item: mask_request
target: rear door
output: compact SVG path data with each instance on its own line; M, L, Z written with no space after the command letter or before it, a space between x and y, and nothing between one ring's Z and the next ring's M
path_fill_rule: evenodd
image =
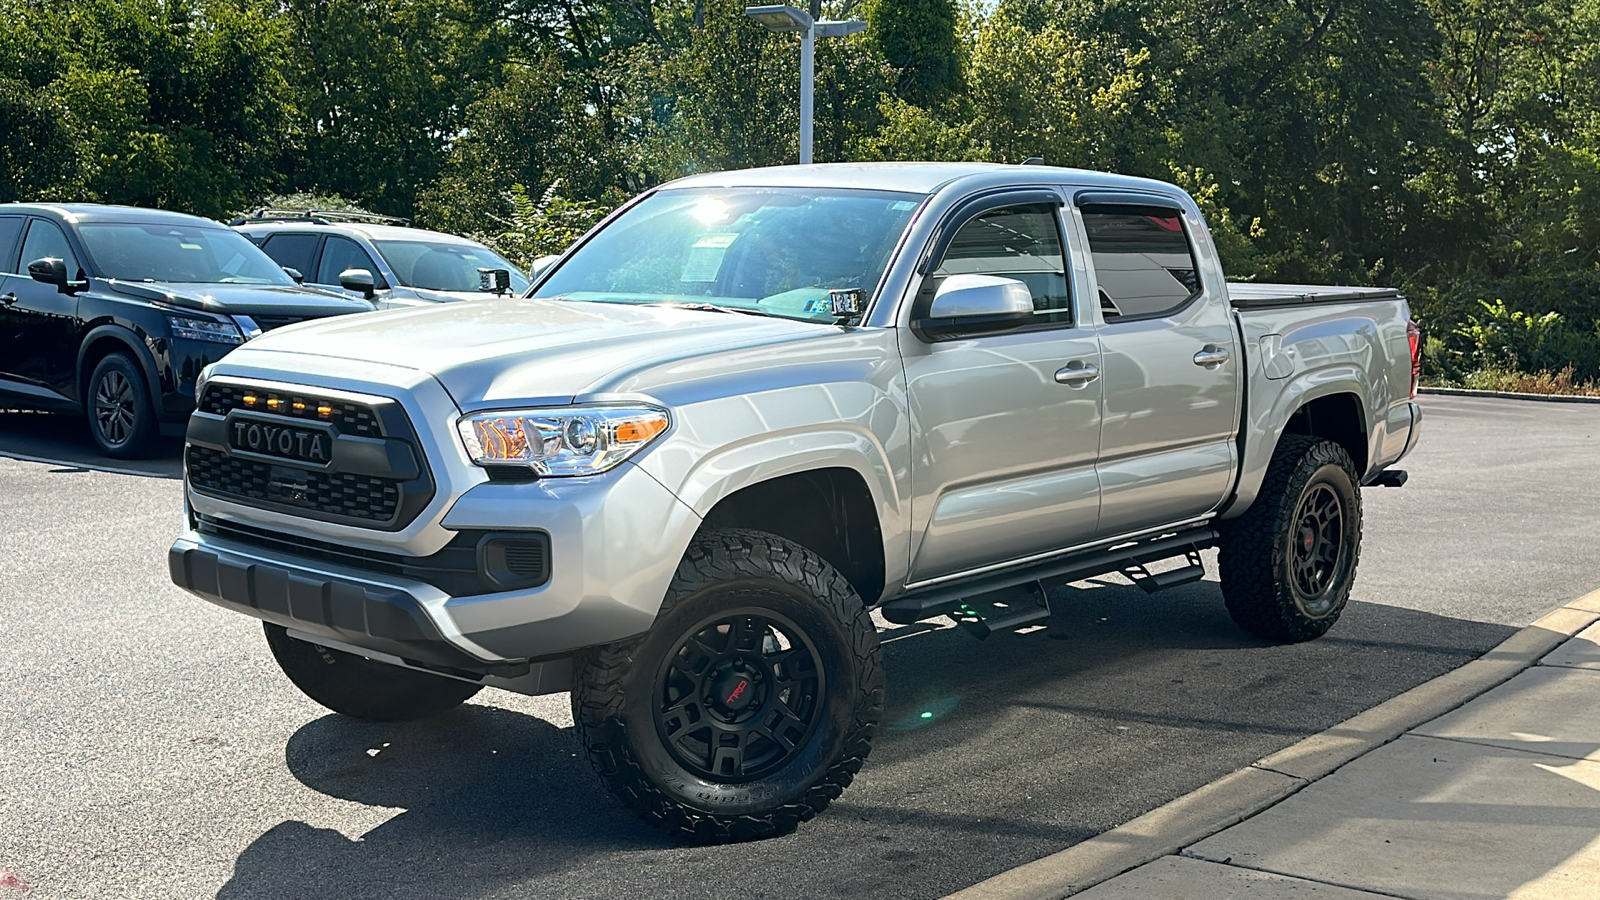
M1009 331L928 343L902 328L901 343L913 429L913 534L910 582L916 583L1044 553L1089 540L1095 532L1100 497L1094 465L1098 448L1101 390L1097 379L1059 376L1099 364L1099 349L1092 327L1084 327L1070 284L1060 214L1061 196L1053 191L1035 190L988 197L954 214L934 246L949 245L931 264L914 306L929 302L940 280L952 274L998 275L1026 283L1035 305L1034 321Z
M13 382L12 391L47 400L69 399L74 396L75 369L79 344L78 297L60 292L55 286L34 281L25 271L30 261L51 257L64 259L70 278L85 278L79 259L59 225L48 219L33 217L22 226L21 248L14 266L21 271L7 274L0 288L0 376Z
M1220 269L1195 252L1205 225L1173 202L1154 195L1078 194L1076 215L1089 249L1091 274L1103 323L1100 331L1104 409L1098 470L1102 493L1099 533L1106 538L1199 516L1216 509L1230 489L1236 466L1236 435L1242 359Z
M262 248L273 260L286 269L292 269L299 273L302 279L308 279L316 273L314 267L317 256L318 245L322 238L320 234L295 232L281 232L268 235L260 242Z

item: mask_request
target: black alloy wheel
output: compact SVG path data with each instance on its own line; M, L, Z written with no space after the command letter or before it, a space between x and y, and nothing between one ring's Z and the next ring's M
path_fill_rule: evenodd
M133 433L135 418L133 389L129 380L123 373L113 370L106 373L96 386L94 401L94 415L96 427L107 444L117 446L125 445Z
M1332 602L1331 589L1343 556L1343 505L1330 484L1313 484L1302 498L1295 515L1297 525L1291 537L1293 578L1299 604L1308 616L1326 615Z
M103 358L95 367L89 381L85 404L92 437L105 455L121 459L142 458L150 454L159 432L147 382L135 361L124 353L113 353Z
M751 608L713 616L693 628L662 663L657 674L656 729L669 752L687 770L701 777L729 784L757 779L790 763L818 726L826 682L814 643L795 623L770 611Z
M876 629L857 592L843 576L812 551L772 534L740 529L707 529L695 537L673 578L652 629L639 637L583 651L576 657L572 705L578 736L594 769L612 793L649 823L704 844L751 840L787 833L826 808L849 784L867 756L882 713L884 682Z
M1241 628L1272 641L1295 642L1313 639L1325 633L1339 618L1349 598L1359 560L1361 529L1361 503L1358 472L1348 452L1337 443L1306 435L1290 434L1281 437L1256 498L1242 515L1219 524L1219 571L1228 612Z

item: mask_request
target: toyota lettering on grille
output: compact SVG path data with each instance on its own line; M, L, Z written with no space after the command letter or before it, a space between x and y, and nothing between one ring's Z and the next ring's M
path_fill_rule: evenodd
M320 465L326 465L330 459L330 439L327 433L312 430L276 425L250 420L236 419L230 423L229 444L233 449Z

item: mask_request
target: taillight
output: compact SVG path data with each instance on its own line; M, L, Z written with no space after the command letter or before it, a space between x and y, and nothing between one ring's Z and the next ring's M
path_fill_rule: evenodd
M1407 327L1407 335L1410 347L1411 361L1411 379L1410 398L1414 400L1417 396L1421 369L1421 331L1415 320L1408 320Z

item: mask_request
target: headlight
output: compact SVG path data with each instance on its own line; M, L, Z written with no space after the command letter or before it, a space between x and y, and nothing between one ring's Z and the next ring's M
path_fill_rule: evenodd
M208 319L174 316L168 316L169 325L174 338L178 338L229 344L238 344L243 342L244 338L237 327L232 322Z
M650 407L596 406L486 412L467 416L457 426L469 454L478 465L525 465L542 475L555 476L593 475L610 469L650 443L670 426L670 418L665 409Z

